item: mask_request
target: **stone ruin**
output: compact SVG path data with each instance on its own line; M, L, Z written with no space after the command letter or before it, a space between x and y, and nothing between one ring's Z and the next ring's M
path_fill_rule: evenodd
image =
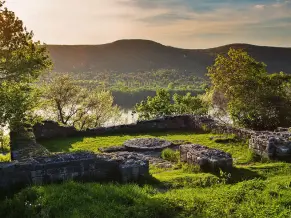
M234 134L243 139L249 139L249 148L259 155L265 157L291 160L291 131L287 128L279 128L274 132L259 132L247 129L225 125L220 123L208 116L179 115L181 116L168 116L158 119L138 122L133 124L98 128L79 131L72 127L61 126L53 121L46 121L33 127L28 134L20 133L11 133L11 156L12 162L6 163L0 163L0 187L4 188L18 184L40 184L75 179L86 180L90 178L95 181L103 180L105 178L115 181L136 181L143 176L148 174L148 163L155 164L171 167L171 163L160 158L161 150L168 147L176 149L181 145L181 161L201 165L202 167L207 166L211 168L229 168L232 162L228 154L199 145L183 145L185 142L174 143L159 139L151 139L150 142L143 139L130 140L122 146L100 149L105 154L99 155L86 153L82 154L58 154L52 155L42 146L38 142L43 139L51 139L59 137L79 137L96 136L118 134L128 134L161 131L176 131L211 132L221 134Z
M174 150L180 150L180 161L193 165L199 165L202 170L207 171L216 172L220 169L224 171L231 171L233 163L233 160L230 154L224 152L216 149L211 149L207 147L199 145L194 145L188 142L188 143L182 140L176 141L171 142L166 140L155 138L139 138L126 141L123 146L117 147L116 146L102 149L103 148L99 149L103 152L113 154L120 156L126 156L128 157L133 156L137 157L141 160L147 160L153 165L163 168L168 168L173 167L173 163L162 159L161 156L161 151L166 148L170 148Z
M161 151L164 149L172 146L172 143L169 141L161 139L155 138L144 138L146 139L140 138L137 139L133 139L129 140L124 143L124 147L129 151Z
M17 161L8 163L0 163L0 188L7 189L14 187L21 187L29 185L40 185L52 183L61 182L68 180L89 181L100 181L135 182L149 175L149 165L148 161L140 159L134 155L128 156L114 156L102 154L96 154L89 152L74 152L76 153L59 154L41 157L36 157L20 162Z
M149 163L158 167L163 168L170 168L174 165L171 162L164 160L161 157L161 151L167 148L170 148L178 150L180 144L185 143L185 141L173 142L157 138L135 138L137 139L132 139L125 142L124 142L123 146L115 146L104 148L100 148L99 150L104 153L113 155L130 157L133 156L137 157L141 160L145 160L150 162Z
M276 158L277 159L291 159L291 132L287 131L290 129L282 128L278 128L276 132L271 132L267 131L261 132L257 132L251 136L250 140L249 141L249 148L255 152L259 156L272 159Z
M187 145L181 145L180 148L180 161L186 163L195 165L199 165L202 170L206 171L219 172L220 168L223 171L228 172L232 170L233 165L233 161L232 156L228 153L215 149L211 149L207 147L201 145L195 144L189 144Z

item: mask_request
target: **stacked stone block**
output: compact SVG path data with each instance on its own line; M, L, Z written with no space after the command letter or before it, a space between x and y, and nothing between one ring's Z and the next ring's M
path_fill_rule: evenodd
M133 156L129 157L115 157L107 155L99 155L88 152L78 152L74 153L60 154L43 157L37 157L21 162L0 163L0 188L5 189L16 187L23 187L29 185L39 185L62 182L69 180L88 181L109 181L126 182L137 181L140 179L149 175L149 163L145 160L139 160Z
M258 132L254 135L253 135L249 141L249 148L253 150L257 155L268 158L273 159L273 158L282 159L291 159L291 142L290 140L291 136L291 132Z
M231 171L233 165L233 161L232 156L228 153L215 149L211 149L207 147L201 145L193 144L189 144L185 145L181 145L180 148L180 161L183 162L194 165L199 165L202 170L216 172L220 170L220 169L224 171Z

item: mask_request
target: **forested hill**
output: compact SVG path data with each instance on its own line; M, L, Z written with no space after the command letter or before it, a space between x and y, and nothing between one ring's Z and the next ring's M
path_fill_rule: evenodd
M98 72L102 71L128 72L137 72L153 70L164 68L165 69L175 69L181 72L191 72L198 76L204 75L206 71L206 67L212 64L217 53L224 53L228 51L230 47L243 49L258 60L265 62L268 66L268 72L275 72L283 71L287 73L291 73L291 48L269 47L244 44L233 44L215 48L207 49L181 49L163 45L152 41L144 40L121 40L112 43L100 45L48 45L49 50L54 63L55 71L60 72Z

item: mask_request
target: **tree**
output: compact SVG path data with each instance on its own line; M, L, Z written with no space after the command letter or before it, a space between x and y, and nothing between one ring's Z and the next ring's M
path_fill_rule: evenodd
M78 112L82 110L83 102L87 95L86 90L77 85L76 85L75 81L70 78L69 75L63 75L59 76L55 75L49 82L49 83L44 85L45 89L44 94L45 99L48 101L46 106L52 111L53 119L67 126L71 120Z
M113 106L113 103L114 99L112 95L109 91L105 91L93 90L88 96L85 100L83 104L83 109L77 113L76 117L74 120L73 124L76 128L81 129L100 127L101 126L107 122L115 119L120 117L120 110L118 106Z
M183 96L176 94L175 93L172 99L169 90L161 89L156 91L156 96L147 98L147 101L143 101L140 103L136 104L134 111L139 115L139 120L146 120L169 115L193 114L206 114L208 110L207 109L200 98L200 97L191 96L190 92Z
M265 64L257 61L245 52L241 50L230 49L226 56L218 55L213 66L208 68L208 75L210 78L212 85L208 93L208 94L212 96L212 105L219 111L229 114L235 125L237 125L258 130L267 129L273 129L279 125L285 126L290 124L291 118L291 103L286 94L286 86L290 80L290 76L283 73L270 75L267 73ZM286 107L282 107L285 103Z
M68 74L62 75L56 76L48 82L48 84L44 85L45 89L43 92L46 103L44 105L44 111L51 111L52 113L50 118L59 122L65 125L72 125L79 129L84 129L89 128L98 127L102 125L120 112L118 106L113 106L113 97L111 93L107 91L92 90L90 91L78 85L76 80L73 80Z
M156 91L156 96L152 97L148 96L147 101L143 101L137 104L136 105L134 111L138 113L139 115L139 119L142 120L146 120L164 116L171 115L173 114L173 107L171 103L171 97L170 93L166 90L165 89L161 89Z
M33 111L37 105L37 92L32 83L38 78L39 74L51 66L51 62L47 53L46 47L39 42L33 41L33 33L27 31L22 22L13 12L4 7L4 2L0 0L0 105L0 121L1 125L9 125L10 129L14 131L25 126L25 123L33 121L34 115Z
M176 93L175 93L173 97L174 104L173 105L173 110L175 114L190 114L203 115L207 114L208 110L208 108L200 97L201 96L192 96L191 93L187 93L187 94L183 96Z

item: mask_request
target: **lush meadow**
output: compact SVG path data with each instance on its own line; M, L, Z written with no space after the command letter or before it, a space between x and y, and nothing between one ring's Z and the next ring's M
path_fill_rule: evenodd
M184 140L194 143L199 143L213 148L217 148L231 153L234 159L235 169L229 174L222 173L218 175L200 172L199 168L180 163L176 163L174 167L169 169L163 169L150 166L151 178L139 184L108 184L68 182L64 184L49 185L40 187L36 186L27 188L17 193L13 197L2 199L0 206L0 217L109 217L217 217L263 217L291 217L291 164L282 162L258 160L249 150L246 142L238 140L233 135L221 136L209 134L195 134L188 132L168 132L164 133L157 133L133 135L117 135L97 137L56 139L41 143L52 152L61 152L83 150L98 152L98 148L121 144L128 139L139 137L157 137L172 140Z

